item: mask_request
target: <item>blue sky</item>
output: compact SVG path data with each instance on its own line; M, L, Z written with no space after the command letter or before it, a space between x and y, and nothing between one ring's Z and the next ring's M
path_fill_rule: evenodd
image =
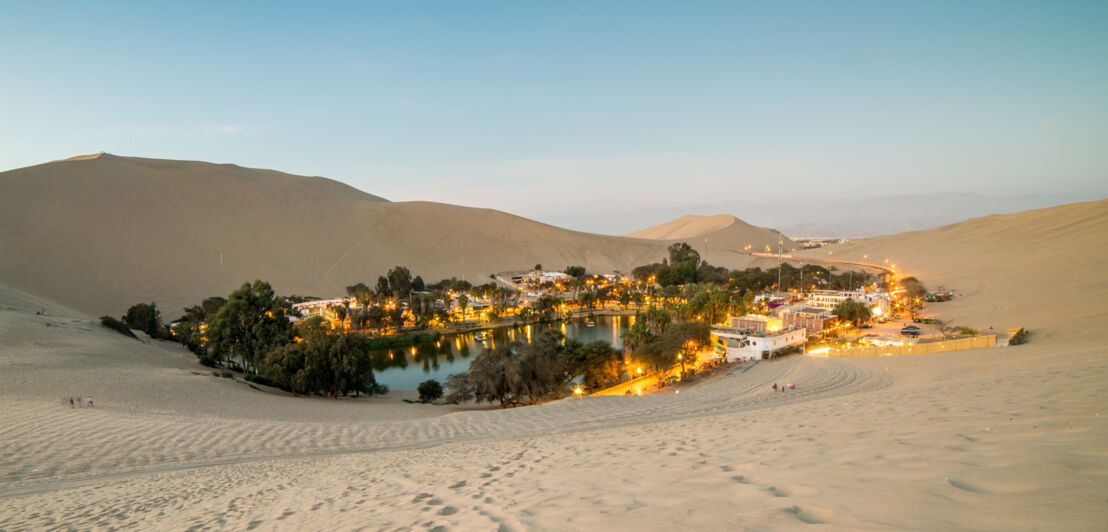
M225 162L333 178L393 200L424 199L496 208L540 219L552 213L650 208L731 200L864 196L931 190L1024 194L1065 193L1096 199L1108 196L1108 2L618 2L367 2L333 3L225 2L0 2L0 170L101 150L123 155Z

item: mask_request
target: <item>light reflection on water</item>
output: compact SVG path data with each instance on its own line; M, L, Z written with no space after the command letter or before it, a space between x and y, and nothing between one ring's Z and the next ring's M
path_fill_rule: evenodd
M470 362L482 349L517 340L528 343L542 331L552 326L534 324L524 326L496 329L482 332L488 338L484 343L475 339L476 333L445 335L437 341L409 347L373 350L375 365L374 370L376 380L394 390L414 390L423 381L433 379L443 382L450 374L466 371ZM608 316L597 316L594 327L586 327L583 319L564 321L553 326L569 339L577 339L583 343L604 340L616 347L621 347L620 333L633 323L634 317Z

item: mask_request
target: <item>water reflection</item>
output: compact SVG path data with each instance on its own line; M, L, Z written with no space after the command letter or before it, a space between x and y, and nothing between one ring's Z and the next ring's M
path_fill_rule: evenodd
M528 343L544 330L554 327L569 339L576 339L584 343L600 340L607 341L617 348L621 347L620 333L633 323L634 317L602 317L595 318L596 327L586 327L583 320L564 321L552 326L537 324L504 328L483 332L484 342L475 339L478 333L466 333L454 335L445 335L436 341L431 341L410 347L382 349L372 351L376 380L394 389L414 390L420 382L435 378L441 382L450 374L466 371L471 359L487 347L491 348L515 341Z

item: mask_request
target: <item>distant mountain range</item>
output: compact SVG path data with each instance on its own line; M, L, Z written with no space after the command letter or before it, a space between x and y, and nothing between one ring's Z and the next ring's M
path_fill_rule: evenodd
M990 195L962 192L937 192L862 198L834 199L808 199L792 201L731 201L601 214L587 213L551 214L534 218L551 224L578 230L607 234L622 234L666 222L685 215L716 215L723 213L734 215L753 225L774 228L791 237L868 237L934 228L972 218L994 214L1005 214L1087 200L1091 198L1070 194L1012 195Z

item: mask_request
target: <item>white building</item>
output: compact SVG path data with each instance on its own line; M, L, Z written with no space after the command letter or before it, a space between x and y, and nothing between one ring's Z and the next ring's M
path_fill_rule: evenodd
M292 310L297 312L305 318L309 318L315 316L319 316L329 320L334 320L338 318L333 309L342 306L354 307L358 305L357 300L351 296L346 298L341 298L322 300L317 300L295 303L291 305Z
M541 283L551 282L552 283L567 281L573 278L571 276L563 272L541 272L539 277Z
M799 328L775 332L755 332L749 329L741 329L729 327L713 327L711 332L713 346L717 355L725 357L730 361L768 359L775 353L789 347L803 345L807 338L807 331L803 328Z
M891 307L891 300L888 292L859 290L849 291L816 290L810 294L808 304L815 307L832 310L838 305L848 299L860 302L871 308L874 316L880 316L886 313Z

